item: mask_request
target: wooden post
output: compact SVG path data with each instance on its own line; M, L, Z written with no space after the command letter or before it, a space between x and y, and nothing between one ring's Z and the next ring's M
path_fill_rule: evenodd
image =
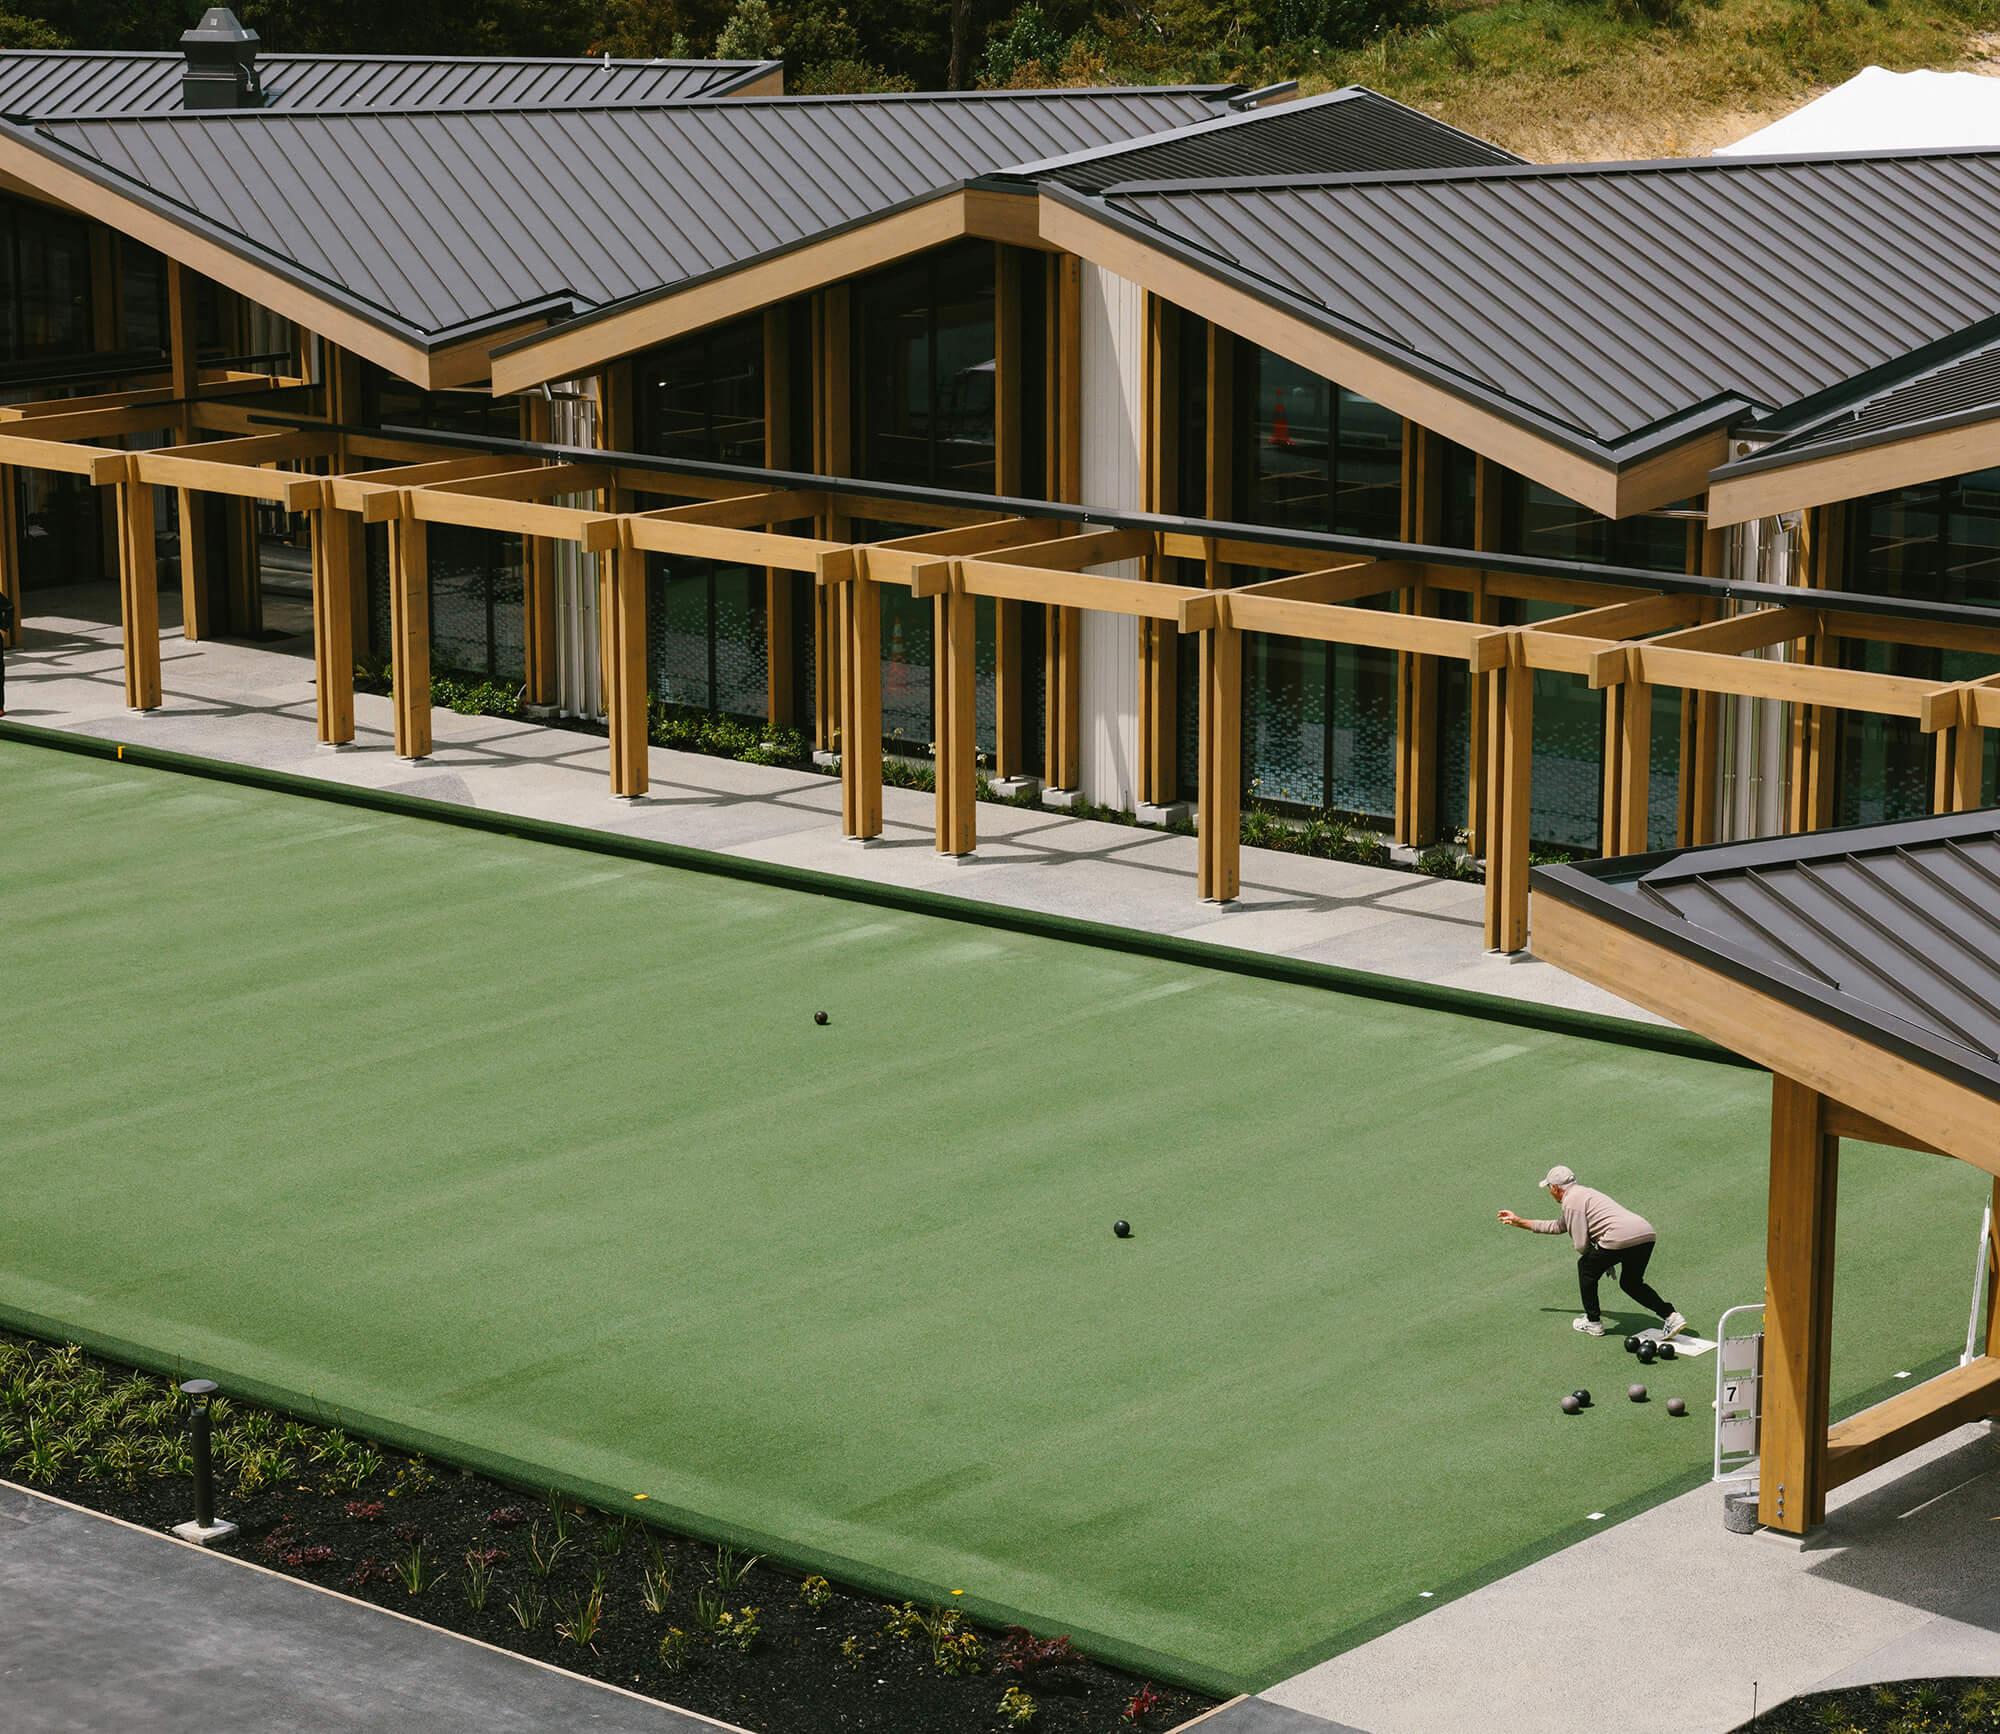
M347 582L347 542L356 527L352 515L329 505L309 512L315 667L317 738L321 745L344 745L354 740L354 660L350 588Z
M1838 1158L1839 1142L1825 1131L1825 1102L1817 1092L1782 1075L1773 1075L1762 1406L1759 1521L1767 1527L1797 1535L1824 1521Z
M1394 841L1419 847L1436 840L1437 710L1437 658L1398 651L1397 748ZM1434 544L1441 535L1443 444L1439 437L1407 420L1403 424L1402 539L1419 544ZM1397 608L1404 613L1428 614L1432 609L1427 586L1417 585L1400 593Z
M557 703L558 679L558 630L554 539L529 535L523 538L524 703L541 708ZM521 398L522 437L532 442L548 443L553 437L552 405L538 394L530 393Z
M644 551L621 547L604 555L602 566L609 575L609 656L605 665L611 794L628 799L644 795L649 789L648 699L646 649L646 572Z
M1984 1327L1984 1353L1990 1357L2000 1354L2000 1177L1996 1177L1992 1188L1987 1249L1987 1285Z
M1509 666L1492 672L1489 720L1485 933L1487 949L1507 953L1523 950L1527 940L1533 714L1533 671L1522 662L1519 644L1510 646Z
M1081 260L1065 253L1055 258L1056 293L1052 299L1056 437L1050 454L1052 469L1051 499L1079 503L1081 491ZM1074 607L1051 606L1045 642L1046 680L1045 774L1050 787L1068 790L1080 785L1080 725L1081 613Z
M1183 320L1176 308L1149 293L1146 298L1147 361L1143 410L1144 442L1142 485L1146 510L1162 513L1179 512L1180 408L1177 398ZM1178 630L1172 621L1150 618L1139 621L1138 722L1138 800L1164 805L1177 795L1178 722L1177 707ZM1165 558L1156 553L1147 560L1147 577L1156 583L1168 577Z
M1240 630L1223 623L1202 634L1200 650L1201 685L1199 723L1198 896L1206 901L1227 902L1239 895L1240 880L1242 648Z
M995 476L998 494L1017 497L1027 491L1023 457L1025 398L1022 273L1027 267L1021 250L996 242ZM994 656L995 776L1003 780L1022 773L1024 693L1020 601L1002 598L994 602Z
M763 381L764 463L767 468L788 468L795 462L792 449L789 309L782 303L765 311L763 318ZM767 654L767 719L774 728L794 724L793 578L791 572L767 567L764 577Z
M817 295L813 300L814 380L814 458L817 475L845 477L851 467L852 418L851 383L851 295L847 284L838 284ZM816 743L821 750L840 750L845 765L847 746L842 730L846 713L847 653L853 624L843 586L818 585L815 591ZM816 529L821 540L845 541L848 527L846 516L832 512L821 517ZM879 688L879 643L871 655ZM875 737L879 745L879 704Z
M882 830L881 667L882 653L879 585L862 575L830 587L842 630L841 737L844 830L848 836L864 840L879 836Z
M1489 785L1485 772L1492 677L1487 673L1468 671L1468 790L1466 828L1468 850L1475 858L1485 853ZM1504 469L1483 456L1475 459L1474 547L1482 551L1498 549L1503 537L1502 517ZM1474 574L1470 611L1473 621L1483 624L1498 624L1498 601L1488 594L1485 572Z
M977 761L974 645L976 622L975 599L955 583L939 600L944 625L936 702L936 843L939 854L958 856L971 855L977 843L976 804Z
M399 758L414 760L429 757L433 748L430 697L431 647L426 523L410 516L388 520L390 569L391 641L395 752Z
M0 647L13 648L20 644L25 623L24 590L20 573L20 549L18 511L17 472L13 466L0 466L0 591L13 605L13 623L10 629L0 630Z
M337 423L354 424L363 420L361 360L338 346L326 342L322 354L322 370L330 419ZM355 653L375 648L372 643L366 540L359 526L350 523L342 548L349 596L349 617ZM330 463L334 471L345 471L350 465L347 436L340 436L339 449Z
M127 460L129 478L116 485L125 697L129 709L148 712L162 703L162 685L153 492L151 485L131 476L132 460Z
M176 398L185 401L197 395L199 377L196 273L176 261L168 260L168 341L172 390ZM191 424L189 413L184 409L180 424L184 435Z
M1635 679L1611 690L1620 694L1620 779L1619 808L1622 829L1617 844L1618 854L1642 854L1648 846L1652 695L1650 685Z
M1691 725L1691 760L1682 764L1682 784L1687 793L1683 806L1682 846L1702 846L1716 840L1718 792L1717 779L1722 695L1712 692L1700 692L1693 699ZM1700 573L1714 578L1724 575L1728 531L1704 531L1700 544ZM1701 616L1703 624L1718 617L1714 604L1704 604Z

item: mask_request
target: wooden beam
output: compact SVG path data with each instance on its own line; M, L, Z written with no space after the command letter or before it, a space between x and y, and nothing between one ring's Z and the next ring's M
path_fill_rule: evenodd
M762 321L763 458L766 469L787 469L795 466L792 423L791 306L783 303L766 309ZM766 644L766 716L773 728L795 725L795 654L793 606L797 575L782 568L765 567L763 576Z
M181 399L192 399L198 389L200 372L197 327L196 273L170 255L167 264L167 329L172 395Z
M1039 567L1062 572L1081 572L1094 567L1147 556L1153 552L1154 540L1149 532L1118 529L1095 529L1038 543L1030 543L1009 549L1007 562L1017 567Z
M558 613L556 591L556 543L552 537L526 537L523 541L524 704L539 708L557 704L559 677ZM543 444L553 441L553 404L538 394L529 393L520 399L520 426L523 439Z
M1653 640L1620 649L1629 677L1655 684L1794 702L1815 703L1885 715L1918 717L1925 699L1939 687L1938 682L1804 663L1787 663L1662 647L1661 641Z
M1081 261L1065 252L1052 260L1052 291L1048 302L1052 326L1048 350L1051 371L1050 398L1054 413L1049 454L1051 497L1071 504L1081 500L1082 384L1082 322ZM1045 734L1044 773L1049 787L1074 790L1081 782L1081 618L1074 607L1052 606L1045 625Z
M882 832L882 761L881 728L882 717L880 588L864 578L831 588L842 628L842 719L840 744L843 794L843 828L847 836L866 841Z
M1424 582L1424 567L1407 562L1354 559L1316 570L1295 573L1233 589L1230 594L1237 597L1273 597L1322 605L1342 605L1389 593Z
M1488 757L1488 846L1486 856L1485 932L1488 949L1508 955L1525 949L1528 935L1533 713L1533 673L1518 655L1505 666L1492 669L1489 682ZM1522 634L1516 630L1507 635L1517 650Z
M17 477L12 466L0 465L0 596L12 604L12 626L0 629L0 650L19 647L24 629L24 588L21 580Z
M1788 1001L1763 993L1554 897L1542 896L1534 909L1535 955L1772 1070L1801 1080L1809 1087L1990 1174L2000 1175L2000 1121L1991 1099Z
M352 623L352 593L348 580L347 536L359 529L351 515L328 507L309 513L317 739L321 745L340 746L354 741L354 653Z
M423 484L433 492L452 496L485 498L507 502L536 502L560 496L593 493L616 484L615 474L608 466L594 465L533 463L518 467Z
M1989 420L1883 442L1853 450L1712 480L1709 486L1710 523L1718 528L1804 508L1835 503L1985 469L2000 462L2000 417Z
M1701 597L1681 595L1656 595L1584 610L1571 615L1535 624L1529 630L1539 635L1587 637L1610 640L1642 637L1695 624L1700 619L1704 603Z
M1732 656L1804 637L1820 630L1820 617L1817 609L1789 607L1761 609L1668 633L1650 640L1648 649L1685 651Z
M1074 610L1088 609L1147 619L1178 621L1182 602L1202 598L1206 593L1182 585L1150 584L1137 580L1012 564L1011 553L1006 561L968 559L955 563L965 586L973 594L1044 603Z
M1055 523L1042 519L1004 518L867 544L864 549L868 575L879 582L911 583L918 569L950 556L975 557L1045 540ZM842 575L836 571L832 581L841 581Z
M1886 1401L1833 1426L1828 1433L1824 1472L1827 1489L1835 1488L1965 1424L2000 1413L2000 1359L1989 1353L1897 1393Z
M1824 1100L1823 1111L1826 1132L1830 1136L1930 1154L1945 1154L1933 1146L1909 1135L1883 1121L1829 1097Z
M1826 1133L1820 1093L1781 1073L1772 1082L1771 1132L1764 1343L1761 1390L1759 1521L1766 1527L1799 1536L1824 1521L1827 1480L1829 1382L1839 1141Z
M764 492L661 509L647 514L650 520L666 523L687 523L729 528L762 527L816 517L827 512L828 496L820 490L772 490Z
M430 631L427 524L412 517L389 520L391 644L395 752L400 759L417 760L430 756L433 747L430 696L431 635Z
M1470 659L1474 645L1488 630L1470 622L1379 610L1324 605L1241 591L1230 592L1230 618L1240 630L1278 633L1320 641L1361 645Z

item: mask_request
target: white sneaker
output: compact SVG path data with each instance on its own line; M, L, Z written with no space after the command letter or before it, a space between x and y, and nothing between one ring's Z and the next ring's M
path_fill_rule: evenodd
M1687 1322L1679 1312L1671 1312L1664 1322L1660 1340L1664 1341L1669 1340L1687 1329Z
M1573 1328L1578 1331L1594 1337L1601 1337L1605 1334L1603 1325L1600 1321L1581 1317L1573 1320Z

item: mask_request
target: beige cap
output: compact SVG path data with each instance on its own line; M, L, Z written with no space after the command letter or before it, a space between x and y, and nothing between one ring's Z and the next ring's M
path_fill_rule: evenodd
M1560 1164L1551 1168L1541 1183L1543 1187L1556 1186L1567 1188L1576 1184L1576 1177L1572 1169L1565 1165Z

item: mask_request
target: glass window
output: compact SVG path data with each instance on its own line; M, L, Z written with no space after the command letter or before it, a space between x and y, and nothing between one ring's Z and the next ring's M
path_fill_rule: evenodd
M426 541L432 668L436 670L515 684L525 679L525 636L523 546L519 535L432 523ZM390 573L385 526L370 526L366 546L371 642L380 648L391 643Z
M1570 560L1660 571L1687 571L1688 520L1649 513L1615 520L1597 513L1540 484L1518 475L1509 475L1503 505L1503 544L1505 551L1543 558Z
M654 555L648 558L647 640L649 690L670 704L758 720L769 718L768 613L764 571L743 566Z
M426 391L376 365L362 363L362 410L364 422L375 426L396 425L503 438L520 437L520 411L514 400L471 391Z
M120 237L118 245L120 296L123 326L119 343L126 349L158 349L164 351L169 347L168 316L167 262L161 254L127 237Z
M1872 497L1855 503L1848 545L1847 588L1875 594L1989 606L2000 605L2000 469L1989 469Z
M632 363L635 394L635 437L639 450L657 455L761 467L765 466L764 339L762 315L755 315L643 354Z
M995 254L990 243L969 242L931 252L911 264L862 280L854 288L856 405L861 421L856 447L862 475L875 479L977 492L994 490L995 328Z
M21 526L19 549L22 582L25 589L43 589L99 581L109 576L104 564L100 492L85 477L64 473L15 469L17 523Z
M1247 522L1384 539L1399 537L1401 512L1402 420L1394 413L1271 352L1242 345L1237 358L1238 497Z
M89 353L93 348L89 230L83 221L26 201L0 199L0 361L14 362Z

